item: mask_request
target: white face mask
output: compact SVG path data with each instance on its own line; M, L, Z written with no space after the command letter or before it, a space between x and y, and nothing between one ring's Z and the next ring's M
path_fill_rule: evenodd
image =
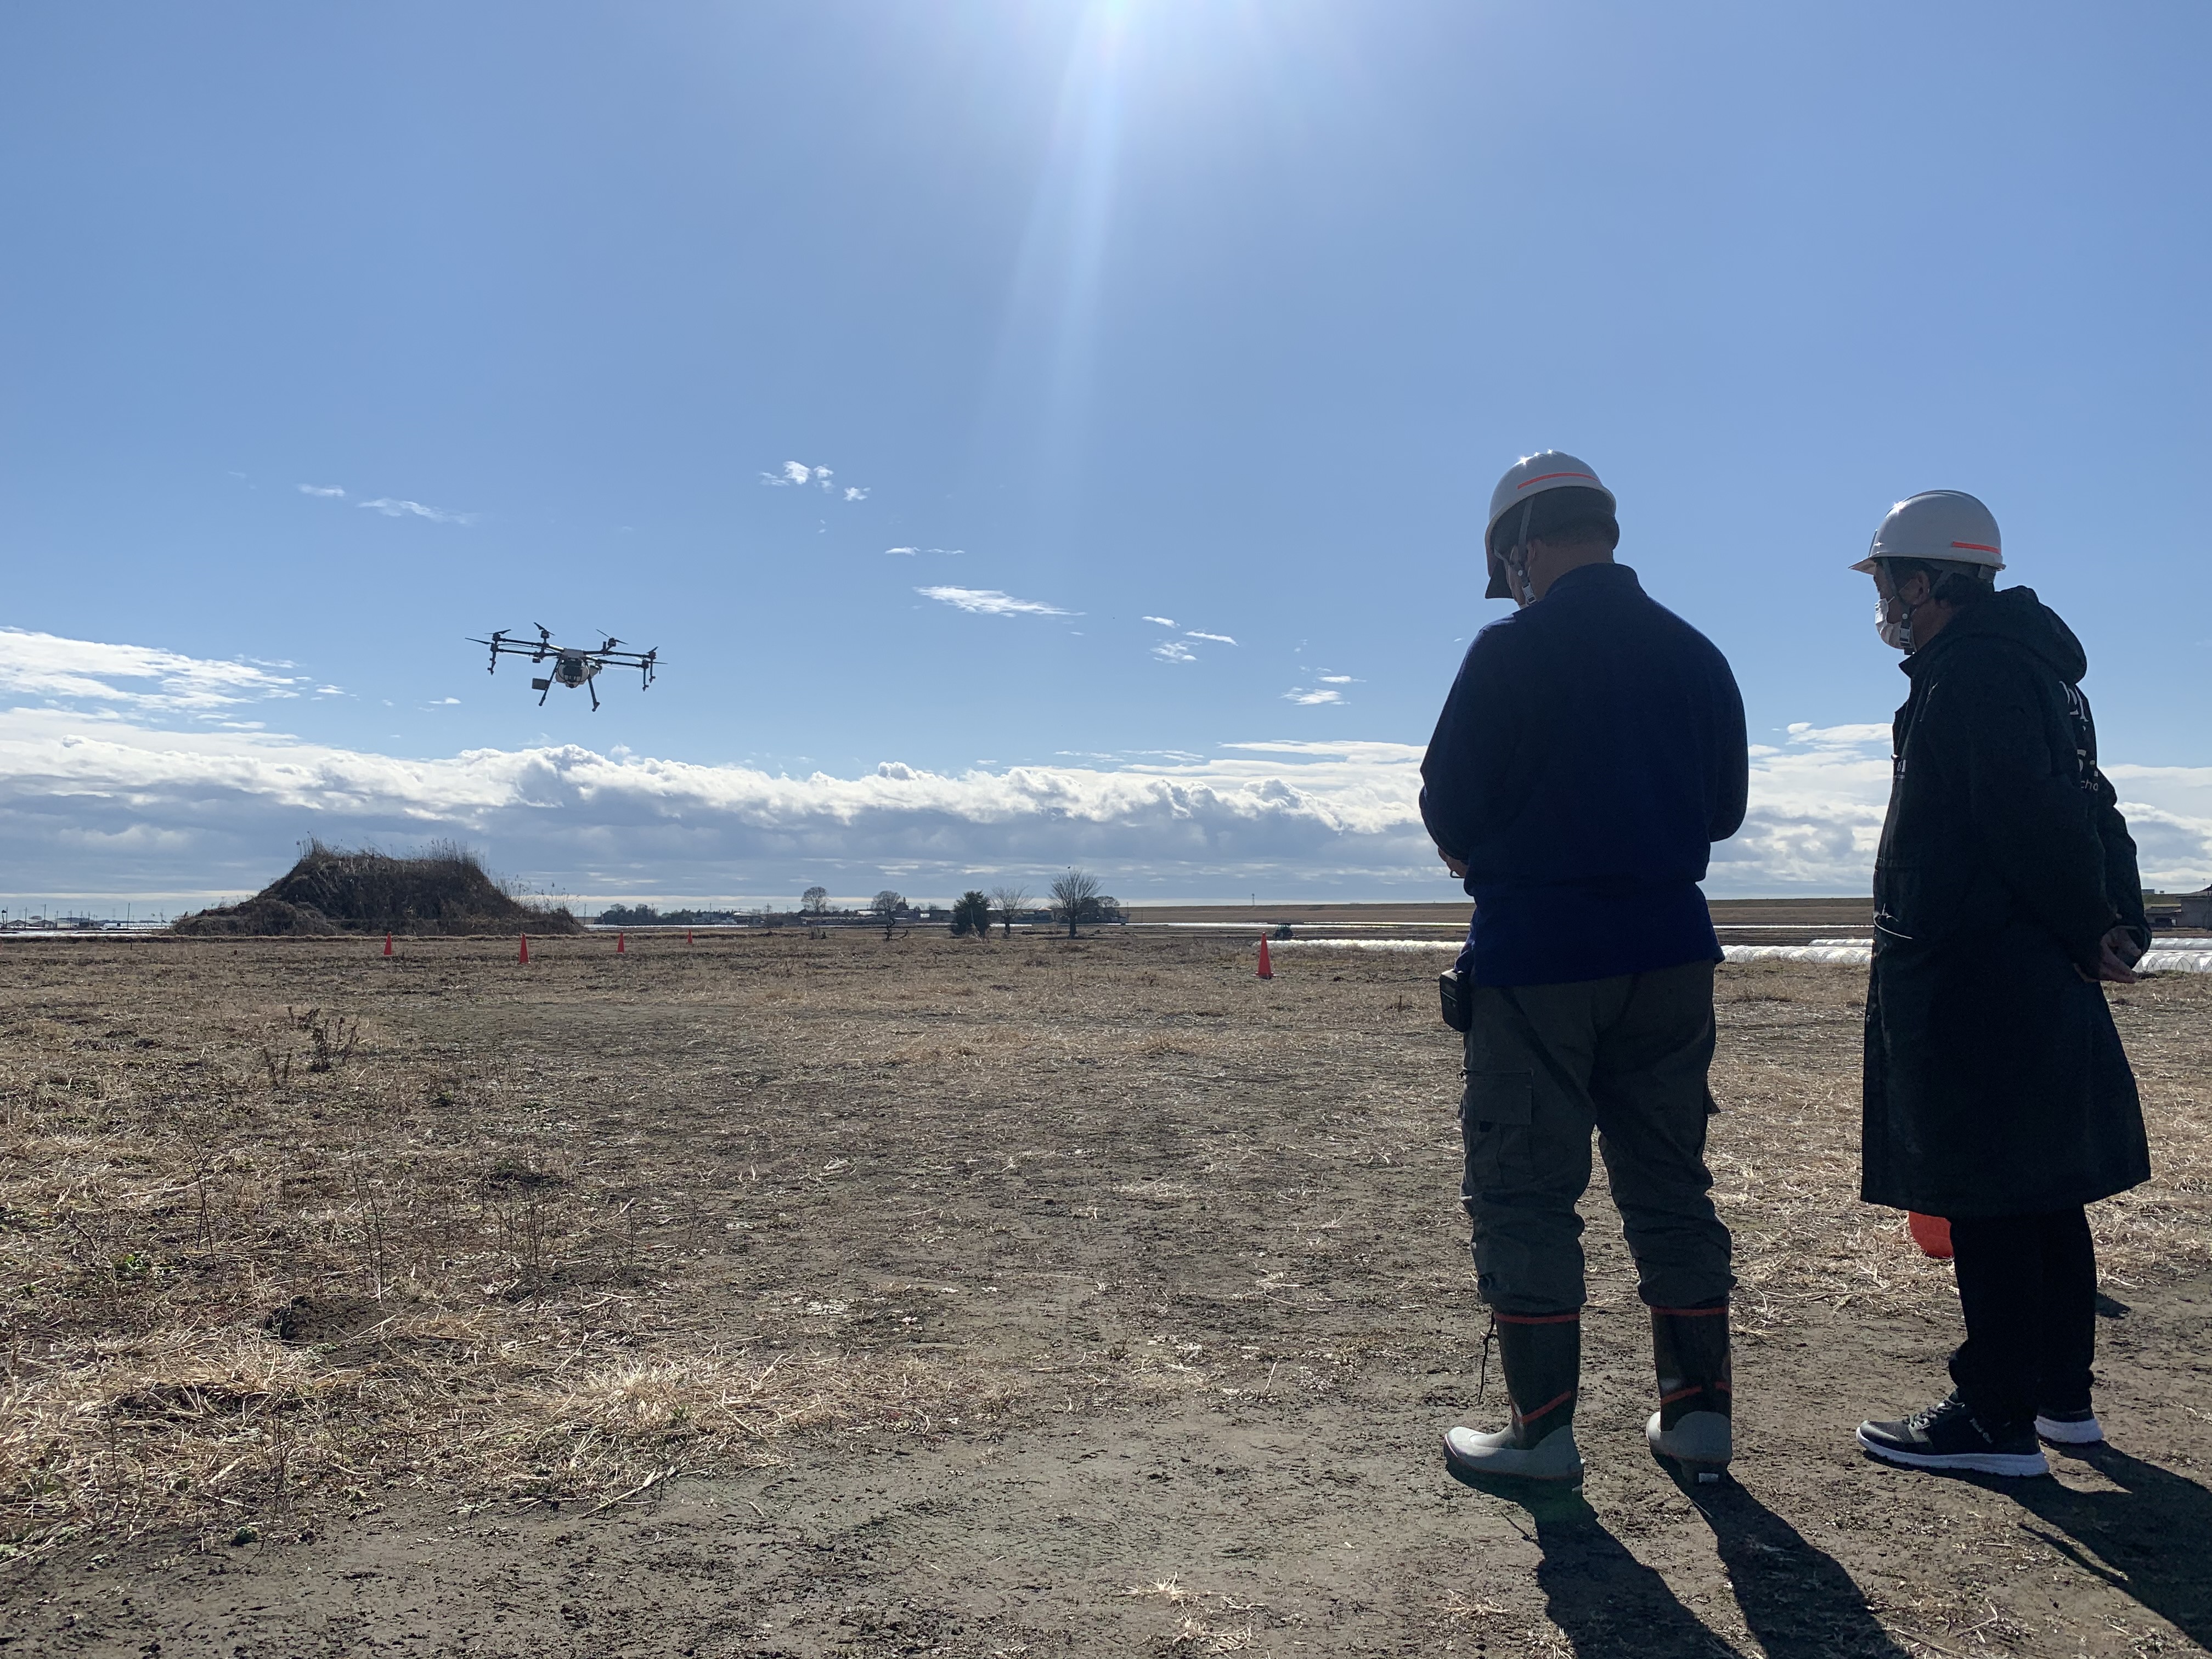
M1876 631L1884 643L1902 653L1911 653L1915 647L1910 610L1883 578L1877 576Z
M1893 621L1891 617L1891 602L1886 599L1878 599L1875 617L1877 633L1884 643L1902 653L1910 653L1915 649L1910 616Z

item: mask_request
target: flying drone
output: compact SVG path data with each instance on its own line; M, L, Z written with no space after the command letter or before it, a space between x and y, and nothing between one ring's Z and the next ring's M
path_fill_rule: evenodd
M471 642L489 646L491 655L488 672L495 672L499 656L507 654L527 657L533 665L549 661L553 665L545 676L531 679L532 689L539 690L541 708L555 683L573 689L581 686L590 691L594 713L600 705L592 682L603 667L635 667L641 672L641 689L650 688L656 670L657 647L641 653L618 649L623 641L609 635L597 649L559 647L551 641L549 629L538 624L538 640L534 643L507 639L507 630L495 630L489 640L471 638Z

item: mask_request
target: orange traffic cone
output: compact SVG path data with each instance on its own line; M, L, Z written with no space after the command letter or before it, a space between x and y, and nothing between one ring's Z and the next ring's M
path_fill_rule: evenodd
M617 941L617 954L626 954L625 933L618 930Z
M523 964L528 964L529 956L526 932L520 935L519 962Z
M692 931L687 928L687 946L692 945L694 942Z
M1951 1260L1954 1255L1950 1224L1948 1218L1908 1212L1908 1224L1911 1236L1926 1255L1936 1260Z
M393 955L392 934L388 932L384 945L383 955L388 957Z
M1268 942L1264 933L1260 942L1257 977L1268 980L1273 977Z

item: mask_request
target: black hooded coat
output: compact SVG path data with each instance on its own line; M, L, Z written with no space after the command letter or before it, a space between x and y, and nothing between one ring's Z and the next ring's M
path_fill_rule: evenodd
M1893 791L1875 870L1876 930L1866 1017L1862 1197L1868 1201L1953 1218L2045 1213L2107 1197L2148 1178L2147 1139L2136 1090L2100 984L2089 981L2105 933L2123 926L2148 945L2134 844L2096 760L2094 724L2077 685L2087 665L2077 638L2029 589L2015 586L1965 609L1902 665L1912 687L1894 722Z

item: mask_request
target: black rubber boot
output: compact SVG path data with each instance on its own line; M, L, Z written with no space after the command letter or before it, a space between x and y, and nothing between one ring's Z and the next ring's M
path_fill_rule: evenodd
M1511 1411L1507 1428L1486 1433L1458 1426L1445 1433L1444 1448L1448 1462L1467 1473L1555 1480L1579 1480L1583 1468L1571 1427L1579 1382L1580 1342L1579 1312L1539 1316L1495 1315L1493 1324Z
M1700 1478L1716 1477L1732 1457L1732 1390L1729 1311L1725 1304L1712 1309L1652 1309L1653 1346L1661 1407L1647 1422L1647 1437L1655 1453L1679 1462Z

